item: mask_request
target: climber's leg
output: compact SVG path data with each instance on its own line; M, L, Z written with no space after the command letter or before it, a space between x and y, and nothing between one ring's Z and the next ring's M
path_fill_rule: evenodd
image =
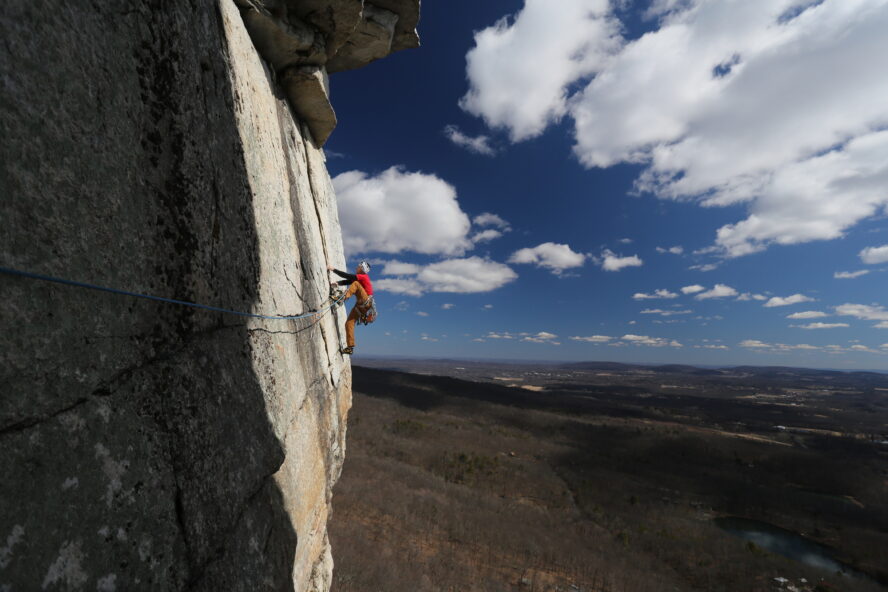
M354 347L355 343L354 335L356 323L360 317L360 313L356 304L350 312L345 324L346 336L346 342L348 347Z

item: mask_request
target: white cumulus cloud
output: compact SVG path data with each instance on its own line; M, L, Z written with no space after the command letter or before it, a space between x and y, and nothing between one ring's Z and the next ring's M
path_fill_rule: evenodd
M494 127L508 127L514 141L532 137L566 112L573 119L576 155L586 167L606 167L626 162L645 166L636 187L665 199L691 200L706 206L746 205L746 216L717 230L714 243L722 254L737 258L772 246L838 238L859 221L877 215L888 206L888 101L888 76L874 74L872 56L888 55L888 0L751 0L727 2L696 0L655 0L647 14L658 19L654 30L635 40L620 39L615 18L601 3L572 0L554 11L546 0L529 0L514 21L505 20L479 33L468 59L469 92L462 105ZM888 261L888 245L866 253L871 260ZM567 96L577 83L583 88Z
M395 260L383 262L383 268L380 275L389 276L412 275L418 274L421 269L421 266L416 264L402 262Z
M695 299L700 300L730 297L735 296L738 294L737 290L729 286L722 284L716 284L713 288L707 291L700 293L695 296Z
M868 264L876 264L888 262L888 245L884 245L877 247L868 247L862 250L859 255L863 263Z
M451 185L434 175L418 172L408 172L399 167L392 167L374 177L360 171L351 171L339 174L332 180L338 202L344 245L348 253L374 252L395 253L407 251L429 254L459 255L472 246L468 236L470 221L458 204L456 191Z
M803 325L797 325L796 327L804 329L825 329L838 328L849 327L848 323L831 323L813 322Z
M655 250L659 253L669 253L677 255L681 255L684 251L683 247L679 246L675 246L668 248L661 247L657 246Z
M453 125L446 125L443 131L445 135L450 141L456 145L464 148L471 152L484 155L491 156L495 154L495 150L490 144L490 138L485 135L481 135L474 137L469 136L460 131L458 127Z
M607 249L602 254L600 262L601 267L606 271L618 271L627 267L638 267L643 265L643 261L636 255L628 256L621 256Z
M411 296L422 296L425 292L425 287L419 282L412 279L385 278L373 281L374 289L376 290Z
M479 257L443 260L423 266L416 266L415 277L405 278L383 278L374 282L374 287L378 290L413 296L420 296L429 292L456 293L479 293L492 291L516 279L518 275L507 265Z
M572 251L568 245L548 242L532 248L523 248L512 254L508 261L512 263L524 263L531 264L548 269L557 275L561 273L566 269L583 266L586 255Z
M687 286L681 288L681 292L684 294L692 294L704 291L705 287L701 285L695 285L691 285Z
M720 228L715 241L729 257L759 251L772 243L788 244L835 238L861 219L873 215L888 202L883 186L888 172L888 133L880 131L888 116L888 105L879 98L888 95L888 77L874 76L866 65L870 56L888 53L888 10L884 1L858 0L823 2L784 22L781 18L798 0L750 0L743 2L706 2L689 0L661 20L659 29L627 45L572 102L571 113L576 122L576 153L587 166L608 166L621 162L641 162L649 166L638 182L640 188L665 198L699 200L707 206L748 202L748 218Z
M772 297L765 302L764 307L779 307L792 305L804 302L809 302L814 301L814 299L799 293L786 297Z
M611 16L608 0L559 0L555 9L550 0L526 0L523 9L512 17L507 17L475 34L475 45L466 56L469 91L460 101L460 106L469 113L482 117L490 127L508 130L511 138L516 141L538 136L550 122L558 120L567 112L567 86L599 69L608 55L619 47L619 22Z
M417 277L426 287L429 292L473 293L486 292L499 288L519 277L512 269L503 264L479 257L474 256L469 258L447 260L430 264L421 271Z
M883 306L848 303L835 307L836 314L843 316L851 316L862 320L875 321L879 321L873 328L888 328L888 311Z

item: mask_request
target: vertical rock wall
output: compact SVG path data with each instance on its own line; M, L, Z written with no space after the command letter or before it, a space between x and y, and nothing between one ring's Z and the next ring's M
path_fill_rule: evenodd
M0 274L0 476L0 590L328 590L332 563L326 530L331 490L343 461L346 414L350 405L350 366L339 353L342 309L314 320L290 321L248 319ZM135 4L11 0L0 15L0 266L227 308L264 314L298 314L325 306L328 287L326 265L344 266L335 199L322 155L305 121L293 117L293 102L256 49L234 0L191 2L144 0Z

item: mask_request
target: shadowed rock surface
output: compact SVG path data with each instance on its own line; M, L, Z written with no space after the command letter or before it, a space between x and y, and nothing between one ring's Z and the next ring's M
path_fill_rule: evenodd
M250 319L30 280L0 274L2 338L0 385L0 590L328 590L333 565L326 529L332 485L338 477L344 456L345 418L351 403L351 370L340 353L341 308L315 319L296 321ZM272 66L262 59L234 0L182 4L150 0L129 7L50 0L14 1L0 15L0 215L4 223L0 254L4 266L100 285L247 312L294 315L322 308L327 303L327 263L341 268L344 262L335 196L309 116L296 117ZM296 46L266 45L285 55L302 43L316 53L324 37L310 26L291 23L277 30ZM251 8L271 14L285 14L285 6L266 1Z

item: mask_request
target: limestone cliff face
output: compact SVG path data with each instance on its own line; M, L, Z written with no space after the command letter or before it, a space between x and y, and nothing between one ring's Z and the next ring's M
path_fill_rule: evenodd
M327 109L326 64L381 58L379 48L361 57L360 31L382 11L397 15L397 8L334 0L242 1L104 3L12 0L0 15L0 265L111 287L262 314L298 314L325 306L328 288L326 265L344 266L335 199L320 147L325 127L312 129L311 116ZM342 309L311 320L289 321L250 319L0 275L2 337L0 387L0 590L328 590L332 564L326 529L331 491L343 461L351 375L348 360L339 355ZM268 53L282 46L255 23L312 35L311 48L281 68ZM411 46L410 31L388 17L389 51ZM335 18L342 6L350 8L349 19Z

